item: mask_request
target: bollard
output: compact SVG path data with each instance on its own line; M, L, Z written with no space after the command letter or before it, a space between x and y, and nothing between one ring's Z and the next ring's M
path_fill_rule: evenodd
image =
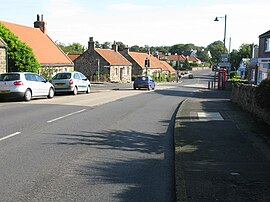
M210 81L208 81L208 89L210 89Z

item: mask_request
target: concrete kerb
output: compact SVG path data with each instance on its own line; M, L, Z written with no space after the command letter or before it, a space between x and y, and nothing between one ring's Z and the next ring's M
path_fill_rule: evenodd
M180 136L180 130L179 130L181 126L181 115L186 103L188 102L188 99L184 99L180 104L177 110L174 126L174 139L175 155L174 153L175 159L175 182L176 200L179 201L183 202L187 201L187 197L186 190L184 175L183 171L181 155L177 155L178 152L181 152L181 147L182 146L178 145L178 139Z

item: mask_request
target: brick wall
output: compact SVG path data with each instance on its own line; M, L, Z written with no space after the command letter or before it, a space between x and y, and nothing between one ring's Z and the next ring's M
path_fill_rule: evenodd
M250 112L254 114L263 120L268 124L270 125L270 113L261 108L256 104L255 95L256 86L250 84L248 85L246 84L234 83L232 89L231 101L239 105L240 106L245 110Z
M7 60L6 59L6 49L2 47L0 47L0 73L5 73L6 71L6 64Z

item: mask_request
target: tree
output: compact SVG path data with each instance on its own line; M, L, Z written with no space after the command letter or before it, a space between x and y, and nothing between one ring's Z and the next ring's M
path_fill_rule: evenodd
M224 53L224 43L221 41L216 41L212 43L207 46L207 48L210 52L212 56L212 63L218 63L220 57L222 53L223 55Z
M251 49L252 45L250 44L242 44L239 49L240 50L236 50L234 49L230 54L230 63L231 63L233 68L237 69L239 66L242 60L242 58L251 58L251 56L252 52L251 54L252 47Z
M83 53L85 49L84 46L79 43L74 43L67 45L63 44L65 43L59 42L56 41L55 43L67 54L68 53L75 54L79 54Z
M33 72L37 72L40 65L36 59L33 52L31 48L21 41L8 29L3 25L0 22L0 37L6 42L8 49L8 61L9 71L18 71L22 72L24 71Z

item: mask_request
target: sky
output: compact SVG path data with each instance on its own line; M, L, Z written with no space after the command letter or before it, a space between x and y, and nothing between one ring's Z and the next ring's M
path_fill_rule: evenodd
M43 14L46 25L47 33L53 41L57 41L66 44L79 43L87 47L89 37L94 37L94 40L100 43L118 41L122 42L130 47L134 45L145 46L170 46L181 43L183 44L192 43L198 46L207 46L215 41L224 39L225 15L227 16L226 25L226 45L227 49L239 49L243 43L253 44L258 44L259 40L258 36L270 30L270 16L269 12L270 4L269 0L174 0L68 0L0 0L0 20L32 27L37 18L37 14ZM215 17L219 17L219 22L214 21Z

